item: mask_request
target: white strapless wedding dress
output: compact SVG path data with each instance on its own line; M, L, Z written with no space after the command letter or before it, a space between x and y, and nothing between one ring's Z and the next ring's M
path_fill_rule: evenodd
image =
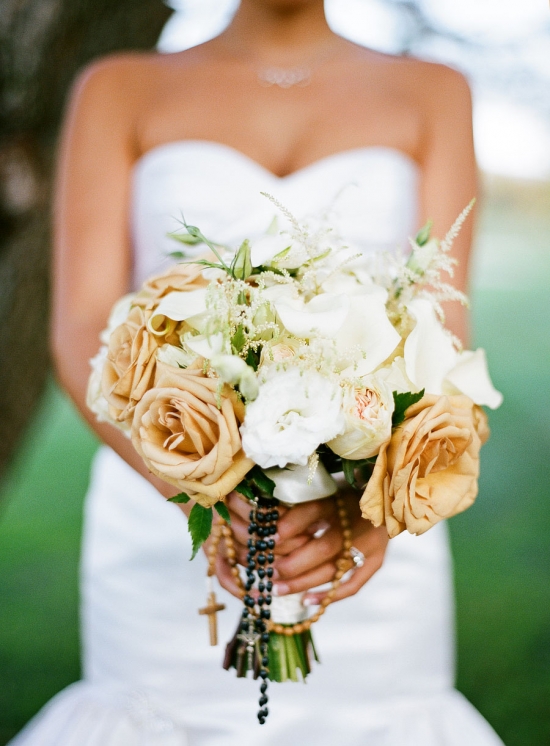
M270 689L270 718L262 728L256 722L258 684L222 670L223 647L209 648L205 619L196 612L205 600L206 561L201 555L189 563L191 548L184 515L105 446L95 459L86 507L82 565L82 628L84 678L57 695L11 744L17 746L496 746L502 742L474 708L453 687L454 652L451 565L446 528L442 523L420 538L404 533L390 542L384 566L357 596L332 606L314 630L322 661L305 684L273 684ZM388 148L359 148L331 155L285 178L278 178L236 150L213 142L183 141L159 146L142 157L135 167L132 218L135 253L134 285L165 266L167 253L178 247L166 236L183 210L187 221L218 242L232 244L265 232L277 210L259 192L270 192L300 218L334 206L330 220L348 240L368 253L403 246L416 221L416 166L406 155ZM223 642L232 637L239 614L239 603L222 591L228 609L220 615L220 637Z

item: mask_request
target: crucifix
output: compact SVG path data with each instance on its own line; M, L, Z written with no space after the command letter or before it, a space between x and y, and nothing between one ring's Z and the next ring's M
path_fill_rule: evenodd
M210 645L215 647L218 643L217 624L217 613L224 610L226 606L217 602L215 591L211 590L208 594L207 601L207 605L203 608L199 610L199 614L208 616L210 639Z

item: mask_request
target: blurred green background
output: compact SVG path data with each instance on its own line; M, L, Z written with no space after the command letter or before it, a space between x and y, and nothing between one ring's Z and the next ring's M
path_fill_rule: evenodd
M548 369L550 361L550 210L550 184L488 179L479 224L472 292L475 345L486 347L494 380L505 396L504 406L489 416L493 434L483 453L480 497L473 508L450 522L456 566L459 688L491 722L508 746L542 746L550 741L550 514L546 511L550 490L550 401ZM52 382L18 455L14 467L2 486L0 526L0 744L4 744L54 693L79 677L78 608L77 578L82 503L88 477L88 465L98 443Z

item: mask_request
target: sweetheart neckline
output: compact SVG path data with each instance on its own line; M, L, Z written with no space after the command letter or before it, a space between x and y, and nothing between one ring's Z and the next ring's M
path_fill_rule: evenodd
M278 175L242 151L224 143L212 140L202 139L180 139L159 144L149 149L136 159L133 165L134 172L139 170L154 157L163 154L163 152L175 147L182 147L197 146L218 149L234 155L251 165L279 183L288 182L320 166L340 158L363 154L373 154L383 152L396 156L415 169L419 169L419 165L408 153L395 147L379 145L361 146L339 150L315 160L310 163L283 176Z

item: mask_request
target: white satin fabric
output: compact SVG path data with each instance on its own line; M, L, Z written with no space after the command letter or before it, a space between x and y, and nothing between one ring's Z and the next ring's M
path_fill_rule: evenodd
M440 524L420 538L403 534L390 542L384 566L358 595L330 607L314 631L322 661L305 684L271 684L268 723L260 728L256 720L258 683L239 679L221 668L224 647L209 648L205 618L196 613L206 596L204 557L189 562L191 547L183 515L105 446L95 459L86 505L82 565L82 627L84 677L54 698L13 742L12 746L334 746L496 746L502 742L474 708L453 687L453 612L450 558L445 524ZM367 252L404 246L415 221L416 167L406 155L388 148L359 148L330 156L282 180L232 148L211 142L182 140L153 149L138 162L135 172L132 220L135 250L135 286L166 263L166 254L176 246L165 234L177 228L179 213L214 240L231 244L265 231L277 210L259 192L270 192L300 218L334 206L331 221L350 242ZM219 615L221 641L231 638L239 615L239 603L221 590L227 610Z

